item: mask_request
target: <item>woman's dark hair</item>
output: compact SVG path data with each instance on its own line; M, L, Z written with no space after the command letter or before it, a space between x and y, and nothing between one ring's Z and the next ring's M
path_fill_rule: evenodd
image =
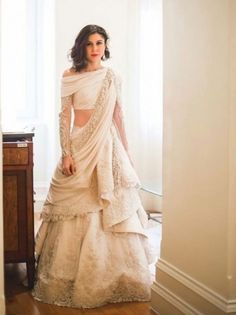
M89 36L96 33L101 35L104 39L105 43L106 46L104 55L101 60L105 60L110 58L110 53L106 45L109 38L108 35L105 30L101 27L97 25L85 25L87 26L83 27L77 36L75 40L74 46L72 48L69 54L70 59L71 58L73 65L72 67L74 68L76 72L80 72L79 71L87 66L86 51L86 46L88 39Z

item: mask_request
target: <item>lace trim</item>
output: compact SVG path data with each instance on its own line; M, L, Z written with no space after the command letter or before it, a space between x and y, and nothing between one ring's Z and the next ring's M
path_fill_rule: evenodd
M143 283L138 281L143 276L137 276L137 280L131 278L125 274L109 286L106 288L96 288L96 298L90 295L91 291L87 288L93 284L81 285L80 288L75 288L75 281L55 278L46 274L41 274L32 292L33 297L37 300L45 303L54 304L59 306L79 308L95 308L111 303L139 301L145 302L150 301L151 295L151 282L150 280ZM49 286L54 289L50 290Z
M42 219L46 222L50 222L64 221L71 220L77 217L84 218L90 212L98 212L102 208L99 206L95 209L91 211L91 206L88 204L79 205L78 204L76 208L69 207L71 208L65 207L61 207L55 206L50 204L43 207L40 217Z
M112 126L111 130L111 134L113 139L112 146L113 146L112 159L112 168L114 183L115 191L117 190L121 187L128 188L133 188L131 187L138 189L141 187L140 182L131 164L123 145L122 144L118 138L116 128Z
M122 86L121 80L119 76L116 76L114 80L114 82L116 90L116 103L113 116L113 121L118 133L123 146L128 153L128 143L126 135L125 124L125 117L123 109L121 90L121 84Z
M40 215L40 219L44 219L42 220L46 222L51 222L66 221L75 219L77 217L81 217L81 218L85 217L88 213L89 212L80 213L79 214L77 210L77 214L76 212L74 213L65 214L57 213L52 213L42 212ZM97 210L98 211L101 209Z
M112 145L113 149L112 160L112 170L114 182L115 191L116 190L119 188L117 187L121 187L122 180L121 179L121 165L118 156L118 149L115 141L113 141Z
M127 188L120 189L116 189L110 197L112 203L103 209L104 217L104 226L111 226L116 223L118 223L126 219L136 212L142 207L140 199L135 187ZM99 203L95 207L93 204L93 208L89 203L89 199L86 203L80 203L75 206L71 207L65 206L56 206L52 204L48 204L44 206L40 215L40 218L46 222L50 222L64 221L71 220L77 217L85 217L88 213L92 213L100 211L102 207ZM104 198L108 196L105 195Z
M70 96L62 97L61 100L61 111L59 115L59 126L60 140L62 151L62 156L65 156L70 154L71 152L70 147L71 143L70 138L70 133L71 115L72 95L68 95Z

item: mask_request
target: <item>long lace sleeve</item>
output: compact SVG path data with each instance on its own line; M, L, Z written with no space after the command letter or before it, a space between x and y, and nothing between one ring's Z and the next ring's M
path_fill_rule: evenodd
M71 120L72 100L72 95L70 95L65 97L61 97L61 110L59 114L59 124L60 138L60 142L62 151L62 155L63 157L71 154L70 145L70 136Z
M128 152L128 143L126 135L124 118L124 114L122 105L121 90L121 79L118 77L115 78L116 94L117 94L116 103L113 115L113 121L119 133L120 138L123 145L126 151Z

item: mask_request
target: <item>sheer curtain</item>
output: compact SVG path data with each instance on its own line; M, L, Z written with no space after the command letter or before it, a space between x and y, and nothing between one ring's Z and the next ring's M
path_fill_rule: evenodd
M139 89L140 101L139 105L140 107L139 116L142 145L142 154L141 173L143 181L143 185L161 194L162 170L162 110L163 106L162 99L162 15L161 0L146 0L141 2L140 47L140 91Z
M129 57L128 67L129 69L127 102L130 105L126 113L126 120L128 120L128 128L129 139L132 139L130 145L136 168L142 183L143 187L162 195L162 117L163 113L162 88L162 0L139 0L136 7L132 4L133 19L130 21L129 38L128 42L131 47L131 53Z
M1 43L2 50L1 59L1 80L2 84L1 95L1 99L2 121L3 131L29 131L34 130L35 134L34 141L34 172L35 186L45 186L45 179L49 179L56 160L55 153L55 94L54 37L54 0L1 0L1 28L2 32Z
M35 44L28 31L29 30L28 25L32 24L30 29L34 31L35 25L30 23L30 17L27 11L27 1L1 0L1 28L2 32L1 43L2 50L1 59L1 75L2 89L1 93L2 115L2 120L3 130L12 130L13 128L20 129L18 118L20 115L24 120L27 116L33 118L35 115L36 104L35 99L35 85L32 83L36 81L32 76L32 72L30 72L31 64L34 60L35 56L35 50L30 48L31 54L28 61L28 55L29 43L30 41L33 47ZM27 106L27 98L32 98L31 106ZM32 10L33 15L34 15L34 10Z

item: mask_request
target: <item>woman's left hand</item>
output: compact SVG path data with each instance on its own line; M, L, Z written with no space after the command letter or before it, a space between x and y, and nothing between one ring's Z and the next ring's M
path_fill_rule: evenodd
M76 171L76 169L73 159L71 155L66 155L68 156L64 156L62 162L62 174L63 174L67 176L73 175Z

